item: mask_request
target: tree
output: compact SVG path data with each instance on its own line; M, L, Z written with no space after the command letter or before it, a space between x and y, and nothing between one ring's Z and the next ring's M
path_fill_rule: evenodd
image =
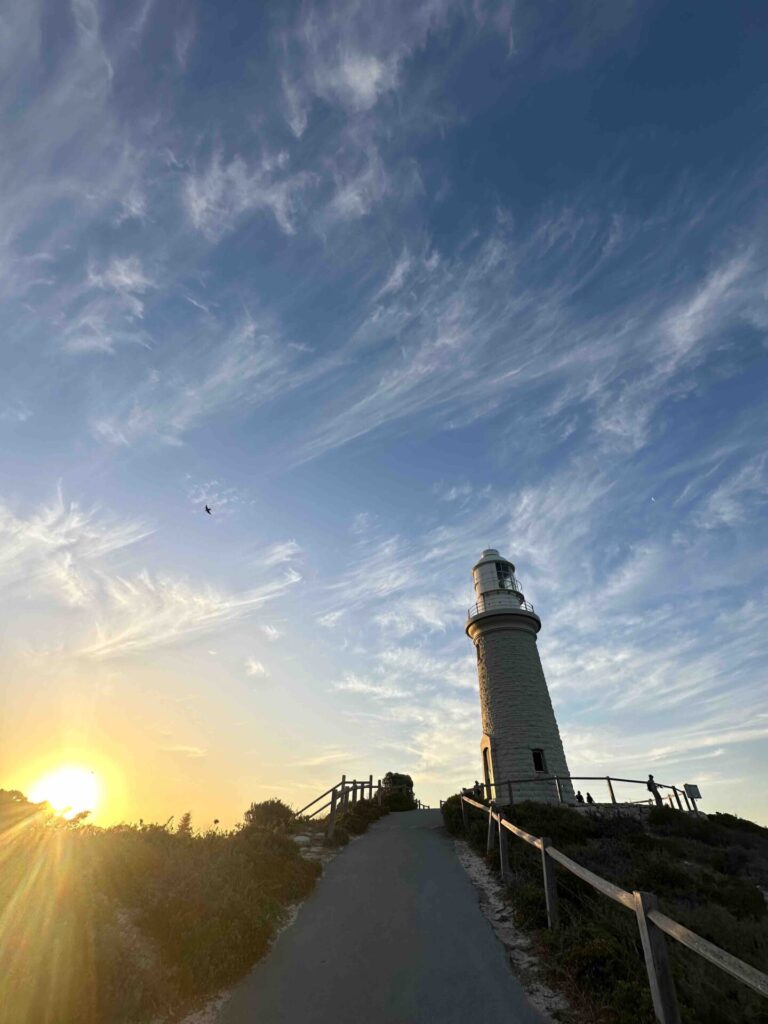
M192 833L191 812L187 811L181 817L176 829L176 833L178 836L191 837Z
M412 778L408 775L394 772L387 772L383 780L383 787L386 789L399 789L409 791L412 795L414 786Z
M415 809L416 805L413 793L413 780L409 775L393 772L387 772L382 782L384 791L383 798L386 807L391 811L406 811Z

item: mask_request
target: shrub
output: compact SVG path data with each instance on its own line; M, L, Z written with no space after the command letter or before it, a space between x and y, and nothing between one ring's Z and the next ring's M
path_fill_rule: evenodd
M768 829L726 814L700 818L669 808L653 808L646 817L584 816L566 807L529 802L514 805L506 812L511 821L535 836L548 835L556 846L587 868L628 890L642 889L659 895L663 912L719 946L759 968L768 961L768 913L760 887L768 878ZM635 916L599 895L579 879L556 866L561 922L558 931L547 930L539 851L512 837L509 844L510 884L507 889L516 923L531 933L534 944L543 952L542 965L553 983L565 990L578 1013L585 1019L606 1024L652 1024L654 1019ZM697 1024L767 1024L768 1017L760 998L675 942L668 942L683 1018ZM468 826L463 830L459 796L453 796L443 804L443 817L449 833L463 835L479 854L485 856L488 817L468 807ZM485 860L495 866L496 854Z
M406 791L393 790L393 791L385 791L383 795L383 802L389 811L396 812L410 811L416 809L416 802L412 794Z
M278 832L250 827L229 833L192 834L191 827L179 835L159 826L119 825L109 829L52 827L35 819L4 836L0 897L0 1024L130 1024L182 1011L188 1004L237 979L265 951L289 903L308 894L321 870L317 864L303 859L293 841Z
M244 815L245 826L261 829L276 830L285 830L294 820L294 810L280 800L274 798L258 803L252 803Z
M464 831L461 807L461 799L460 795L456 794L444 801L441 808L444 823L449 833L456 835L462 835Z

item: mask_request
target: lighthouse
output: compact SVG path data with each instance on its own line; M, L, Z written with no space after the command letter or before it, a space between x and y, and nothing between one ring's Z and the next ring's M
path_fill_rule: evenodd
M472 569L476 603L469 609L466 631L476 647L483 735L481 745L483 780L492 787L493 798L506 802L508 796L507 781L513 780L512 791L514 801L528 799L547 802L575 802L562 742L538 651L537 636L542 622L524 595L513 564L489 547Z

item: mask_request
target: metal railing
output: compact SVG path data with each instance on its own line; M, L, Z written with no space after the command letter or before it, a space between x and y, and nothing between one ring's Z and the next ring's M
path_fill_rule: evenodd
M607 776L580 776L539 774L534 776L516 778L499 782L488 783L476 781L472 788L480 799L491 801L495 797L496 802L512 805L515 801L515 786L532 784L554 783L559 803L569 803L563 796L562 782L603 782L607 784L611 804L617 805L623 801L617 801L613 783L640 785L651 794L646 800L630 802L636 803L649 802L661 805L665 802L660 790L668 790L667 801L670 806L698 813L695 799L687 794L685 788L667 784L653 782L656 793L652 789L648 790L648 780L629 779Z
M508 592L504 592L498 595L494 594L486 595L467 610L468 619L482 612L499 610L515 612L517 611L535 613L534 606L530 602L523 600L519 603L509 601Z
M555 862L602 894L635 913L640 935L655 1017L662 1024L681 1024L675 986L669 963L666 936L682 944L718 968L746 985L761 996L768 998L768 975L727 952L664 914L658 909L658 900L654 894L640 891L629 892L585 868L552 846L550 838L533 836L511 823L491 805L487 806L462 793L460 797L463 824L466 830L470 808L475 808L488 815L487 853L491 852L498 842L501 875L504 882L511 879L508 850L510 834L541 850L543 883L548 926L551 930L559 927L558 891ZM498 823L498 832L492 825Z

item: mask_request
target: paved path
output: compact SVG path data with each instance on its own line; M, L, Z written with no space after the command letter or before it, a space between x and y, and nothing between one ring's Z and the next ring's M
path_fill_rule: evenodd
M330 864L293 925L281 935L270 954L240 983L221 1015L221 1024L500 1024L540 1024L543 1018L532 1008L508 966L506 954L479 908L477 894L458 860L451 841L443 829L439 810L388 814L362 837L350 844Z

